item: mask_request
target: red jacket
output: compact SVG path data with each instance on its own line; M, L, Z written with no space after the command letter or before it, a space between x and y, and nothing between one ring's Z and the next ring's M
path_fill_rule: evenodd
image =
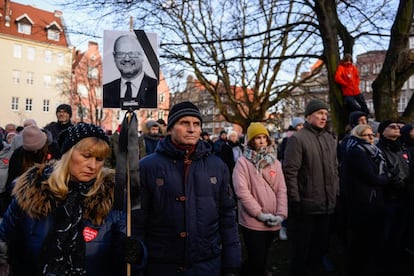
M360 82L358 69L355 65L351 64L347 64L341 63L338 67L335 76L335 80L337 83L341 85L342 93L343 96L355 96L360 94L359 83Z

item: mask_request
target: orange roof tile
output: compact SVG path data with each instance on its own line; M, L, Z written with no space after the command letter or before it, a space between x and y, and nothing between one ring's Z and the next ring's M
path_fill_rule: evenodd
M47 26L58 26L63 29L64 29L62 18L54 14L62 15L62 12L58 11L52 12L39 9L30 5L26 5L14 2L10 2L10 27L5 27L5 4L8 0L0 2L0 11L1 15L0 20L0 33L36 41L61 46L68 47L68 42L65 33L61 31L59 41L51 40L47 39ZM26 19L33 22L31 34L18 33L17 24L16 19L20 19L24 20Z

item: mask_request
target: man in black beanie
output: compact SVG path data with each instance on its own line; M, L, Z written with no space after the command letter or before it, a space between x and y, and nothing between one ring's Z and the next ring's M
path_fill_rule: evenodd
M52 122L48 124L45 128L52 136L54 142L57 142L59 134L62 131L73 125L70 120L72 116L72 109L70 105L66 104L61 104L57 107L56 112L57 122Z
M410 175L410 166L412 166L412 159L404 144L401 143L400 138L401 134L400 129L400 123L396 120L388 119L381 122L377 129L380 136L377 146L381 149L384 155L389 173L391 177L391 182L386 186L384 191L385 215L385 250L384 250L386 262L386 275L401 275L401 271L397 271L400 266L401 257L400 253L403 252L405 227L412 218L407 216L407 207L412 203L414 199L410 197L407 192L413 184Z
M202 116L198 108L192 102L181 102L172 107L169 113L166 138L160 140L154 153L141 159L139 164L140 168L141 197L142 201L141 210L142 214L138 220L144 219L136 225L144 238L149 254L146 275L174 275L182 273L189 275L235 275L241 265L241 249L234 210L235 202L230 186L230 177L228 168L221 159L211 153L210 148L200 137L202 130Z

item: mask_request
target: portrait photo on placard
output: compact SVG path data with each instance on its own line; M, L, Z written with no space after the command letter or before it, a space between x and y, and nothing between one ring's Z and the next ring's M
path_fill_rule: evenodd
M103 108L120 108L126 110L130 109L134 110L142 108L157 108L157 89L159 81L158 39L157 34L151 33L146 33L142 30L128 31L110 31L104 31L103 77Z

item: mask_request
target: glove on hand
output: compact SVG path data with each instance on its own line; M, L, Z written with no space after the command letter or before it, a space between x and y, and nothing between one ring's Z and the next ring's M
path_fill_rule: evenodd
M138 264L142 262L143 254L144 256L144 251L140 242L136 237L126 237L124 242L125 248L125 261L128 263L134 264Z
M275 220L276 215L275 217L273 214L267 213L263 213L261 212L257 217L258 220L266 223L267 221L271 220Z
M274 219L275 220L269 220L265 223L267 223L267 225L271 226L275 226L281 224L284 220L284 218L282 216L276 215Z

